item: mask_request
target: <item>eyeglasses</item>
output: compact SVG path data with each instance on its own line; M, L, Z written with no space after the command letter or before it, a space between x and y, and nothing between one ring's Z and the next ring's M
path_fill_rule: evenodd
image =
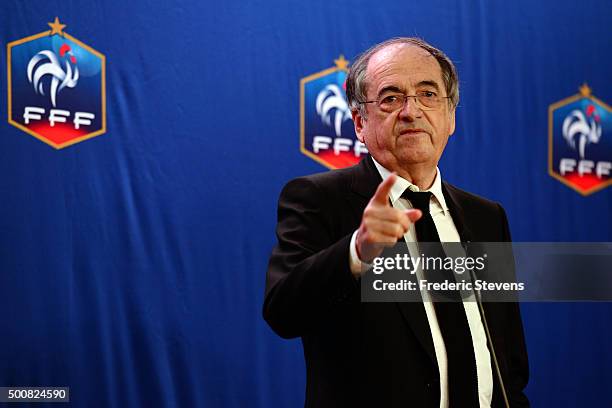
M418 95L390 94L385 95L382 99L370 101L358 102L361 104L375 103L381 111L391 113L401 109L403 109L409 98L413 98L416 104L421 110L426 111L436 110L440 108L445 101L446 100L451 98L447 96L438 96L433 92L426 91L416 94Z

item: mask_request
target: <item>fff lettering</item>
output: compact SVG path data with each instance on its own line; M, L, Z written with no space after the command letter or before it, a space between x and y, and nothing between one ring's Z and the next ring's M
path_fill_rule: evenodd
M612 162L604 161L595 162L590 160L582 160L576 161L575 159L567 158L562 158L559 163L559 170L561 175L563 176L567 173L572 173L577 171L580 177L586 174L594 174L601 179L605 176L609 176L612 168Z
M24 109L23 118L26 125L33 121L42 120L45 113L46 112L44 108L30 106L26 106ZM59 109L51 109L47 118L50 126L52 127L57 123L66 123L68 119L71 115L70 111ZM85 112L75 112L72 122L75 129L78 129L82 126L90 126L95 116L93 113Z
M353 151L355 157L359 157L362 154L367 154L368 152L366 146L358 140L353 141L352 139L337 137L333 139L327 136L314 136L312 146L312 148L315 154L325 150L333 149L334 153L336 156L343 152L348 152Z

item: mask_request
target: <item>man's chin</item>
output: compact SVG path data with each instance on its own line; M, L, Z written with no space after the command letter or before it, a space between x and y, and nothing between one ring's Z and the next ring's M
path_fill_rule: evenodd
M428 149L410 149L410 151L405 151L397 157L398 162L402 167L427 164L436 162L432 158L432 152Z
M433 149L428 139L422 139L420 140L411 140L398 143L397 148L399 154L396 156L401 162L412 163L418 163L430 161L434 154Z

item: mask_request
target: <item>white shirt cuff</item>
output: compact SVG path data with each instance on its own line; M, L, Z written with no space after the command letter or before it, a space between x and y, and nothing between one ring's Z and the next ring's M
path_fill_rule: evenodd
M356 242L357 230L353 234L350 243L350 252L349 261L350 269L353 275L357 277L361 276L362 272L362 268L364 263L359 259L357 252L356 246Z

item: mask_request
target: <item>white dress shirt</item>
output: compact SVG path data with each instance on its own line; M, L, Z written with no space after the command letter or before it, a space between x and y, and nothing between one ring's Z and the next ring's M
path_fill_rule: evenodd
M472 339L476 363L480 408L490 408L492 397L493 381L490 356L487 344L486 336L476 302L464 300L463 303ZM432 186L428 189L432 194L430 202L430 212L439 235L441 242L460 242L460 238L443 196L440 171L436 168L437 172ZM448 408L448 383L446 350L434 308L427 290L422 290L423 303L432 336L434 348L439 369L440 393L441 393L440 408ZM420 191L417 186L398 176L390 192L390 201L394 207L403 210L413 208L409 201L401 197L402 193L408 188L413 191ZM355 274L361 274L362 263L358 257L356 249L356 237L357 231L354 231L350 245L350 263L351 271ZM415 228L411 227L404 236L411 256L418 256L417 242ZM383 180L389 176L390 172L374 160L375 165ZM420 267L416 272L419 279L423 277Z

